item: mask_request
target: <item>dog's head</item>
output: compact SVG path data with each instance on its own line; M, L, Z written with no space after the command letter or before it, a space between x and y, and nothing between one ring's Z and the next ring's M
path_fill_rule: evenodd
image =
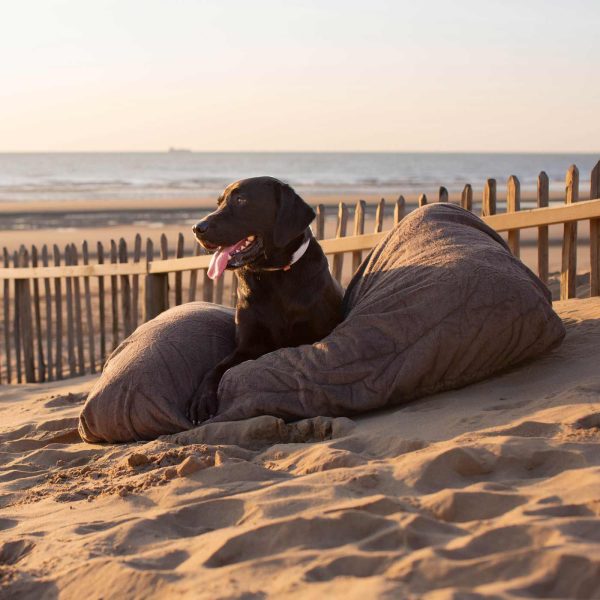
M217 277L227 268L234 269L249 265L268 266L270 257L281 251L296 238L301 236L315 216L314 210L301 199L290 186L272 177L256 177L243 180L230 184L219 197L217 210L198 222L192 229L199 243L208 250L215 253L208 276Z

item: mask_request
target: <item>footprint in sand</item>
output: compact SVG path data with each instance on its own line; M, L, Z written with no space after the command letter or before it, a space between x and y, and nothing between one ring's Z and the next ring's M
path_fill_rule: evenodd
M576 429L600 429L600 412L595 412L578 419L571 426Z
M87 396L87 392L84 393L69 393L65 395L52 396L48 401L45 397L39 400L44 402L44 408L61 408L70 406L81 405L85 402Z
M323 565L319 565L310 569L305 573L304 578L307 581L329 581L338 577L370 577L385 572L393 557L387 557L363 555L350 555L335 558Z
M97 532L96 542L106 548L112 548L117 555L128 555L135 554L157 543L158 540L186 538L195 537L215 530L235 526L244 516L246 511L245 502L234 498L208 500L174 510L168 510L153 518L130 519L103 524L99 522L91 523L77 527L75 532L82 535Z
M514 426L495 430L482 432L482 435L489 436L508 436L523 437L527 438L532 437L550 438L556 435L561 430L561 426L559 424L534 421L526 421Z
M536 508L523 510L523 514L529 516L552 517L562 518L571 517L580 517L595 516L594 512L584 504L568 504L564 505L546 506L540 508Z
M466 522L476 520L488 519L500 516L526 502L526 498L516 494L508 494L495 492L443 490L437 493L427 497L422 501L422 506L428 509L436 518L449 522Z
M18 523L18 521L14 519L6 518L0 518L0 531L6 530L15 527Z
M538 569L536 574L527 578L529 582L520 587L516 586L510 590L518 597L554 598L587 599L600 597L600 570L596 560L584 556L567 554L561 555L548 553L544 557L542 551L531 551L531 554L538 559L537 563L544 566Z
M475 480L485 479L493 473L497 457L494 453L482 448L474 448L470 447L462 448L455 447L443 450L432 458L417 471L413 485L418 489L431 492L446 488L464 487Z
M22 539L20 540L3 542L0 546L0 565L13 565L20 561L25 556L31 552L35 546L33 542L29 540Z
M576 519L569 519L562 523L555 525L564 535L570 536L577 538L586 542L590 542L596 544L600 543L600 523L597 518L578 518Z
M453 541L446 547L437 551L440 556L455 560L468 560L499 553L510 552L530 547L540 548L555 534L551 529L534 525L509 525L482 532L465 539Z
M394 497L380 496L364 500L360 500L350 503L338 508L334 508L324 511L324 514L338 514L350 510L355 510L364 511L377 516L387 516L404 512L410 512L414 510L411 504L402 501Z
M86 535L90 533L102 532L123 524L128 522L132 520L132 518L128 518L120 521L94 521L84 524L77 526L74 530L75 533L79 535Z
M402 438L397 435L374 435L356 434L341 439L329 444L330 448L346 450L370 459L393 458L425 448L428 444L424 440L417 438Z
M77 429L78 425L78 417L67 417L69 418L51 419L37 425L27 425L18 429L6 433L0 436L0 440L3 452L24 452L46 447L50 444L74 444L82 441Z
M160 553L155 556L140 556L133 559L125 560L123 563L137 570L168 570L175 569L189 558L190 554L186 551L180 550L175 550L165 553Z
M240 533L231 537L205 561L204 566L210 568L216 568L245 561L264 558L284 552L289 552L292 547L307 549L321 550L347 544L357 543L393 526L394 522L384 518L357 511L349 511L336 518L326 518L320 517L310 518L293 517Z
M524 464L529 478L551 477L567 470L583 468L587 466L587 462L584 456L581 452L575 451L550 448L533 452Z
M422 514L413 514L404 515L398 522L384 530L373 534L359 546L361 550L373 552L386 552L398 550L414 550L446 544L451 540L466 535L467 531L455 525L443 522Z

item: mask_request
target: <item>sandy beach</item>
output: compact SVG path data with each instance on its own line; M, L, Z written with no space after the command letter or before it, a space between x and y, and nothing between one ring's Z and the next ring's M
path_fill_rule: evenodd
M0 481L2 598L165 598L313 598L329 596L399 598L531 597L592 598L600 596L600 436L600 377L600 299L559 301L554 306L567 325L567 338L559 350L491 379L456 391L439 394L392 410L355 419L321 419L314 438L289 440L271 417L199 429L147 443L90 446L79 439L76 428L78 412L95 375L56 383L0 387L2 470Z
M0 600L600 600L600 2L584 2L567 12L563 2L527 3L413 2L95 2L4 2L2 36L0 154Z

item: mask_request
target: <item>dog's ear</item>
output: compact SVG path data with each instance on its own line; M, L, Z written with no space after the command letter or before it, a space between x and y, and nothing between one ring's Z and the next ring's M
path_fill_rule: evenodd
M273 241L276 247L284 247L296 237L298 237L309 225L316 216L314 210L287 184L279 183L278 187L279 199L279 204L273 234Z

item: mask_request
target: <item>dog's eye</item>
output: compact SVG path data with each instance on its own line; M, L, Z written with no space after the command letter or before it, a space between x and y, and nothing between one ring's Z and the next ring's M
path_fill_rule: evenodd
M234 202L237 206L241 206L245 204L247 200L243 197L236 197L234 201Z

